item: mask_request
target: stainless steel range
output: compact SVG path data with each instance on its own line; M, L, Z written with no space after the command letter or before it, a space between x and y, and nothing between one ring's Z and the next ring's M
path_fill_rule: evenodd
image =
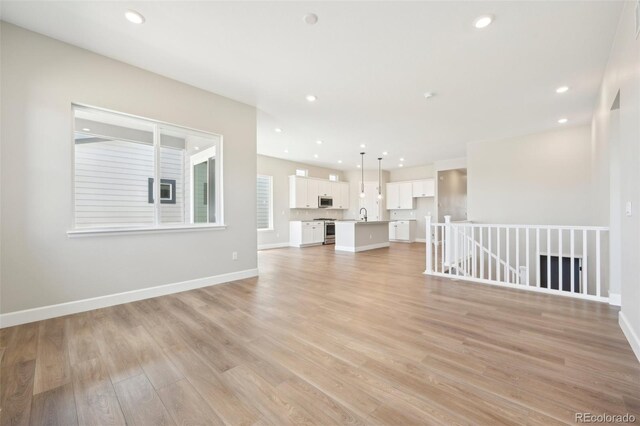
M335 219L331 218L317 218L313 220L320 221L324 221L324 245L331 244L335 244Z

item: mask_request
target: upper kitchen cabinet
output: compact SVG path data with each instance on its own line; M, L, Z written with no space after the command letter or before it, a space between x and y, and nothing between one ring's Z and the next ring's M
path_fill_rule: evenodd
M294 208L315 209L319 208L319 202L318 198L321 196L331 197L333 200L333 209L349 209L349 184L346 182L333 182L328 180L295 176L289 176L290 196L289 207Z
M334 194L332 190L333 184L334 183L328 180L317 180L318 186L318 195L321 196L333 196L335 199L336 195L337 194Z
M412 182L396 182L387 184L387 194L386 201L387 209L389 210L414 209L413 188Z
M435 197L435 179L423 179L425 180L413 181L412 184L412 195L414 198L425 197Z
M289 202L290 208L318 208L318 182L314 180L303 177L295 176L289 176L289 183L290 189L289 193L290 203Z
M331 192L333 199L333 209L342 209L344 210L349 209L350 202L349 197L350 194L349 189L349 182L331 182L332 187Z

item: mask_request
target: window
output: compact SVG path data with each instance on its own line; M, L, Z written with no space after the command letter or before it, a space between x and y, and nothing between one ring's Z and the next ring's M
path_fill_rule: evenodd
M127 229L181 227L197 224L208 225L222 225L221 163L222 136L183 128L159 122L86 107L74 106L74 223L77 230Z
M338 182L339 180L339 176L335 174L329 174L329 180L334 182Z
M307 177L308 177L308 170L306 169L296 169L296 176Z
M272 206L273 200L272 176L259 176L257 178L257 226L258 230L269 230L273 229L273 210Z

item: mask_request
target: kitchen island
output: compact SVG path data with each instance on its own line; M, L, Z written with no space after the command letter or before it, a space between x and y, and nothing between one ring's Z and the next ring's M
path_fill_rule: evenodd
M382 248L390 246L389 239L389 221L335 221L335 251L358 252Z

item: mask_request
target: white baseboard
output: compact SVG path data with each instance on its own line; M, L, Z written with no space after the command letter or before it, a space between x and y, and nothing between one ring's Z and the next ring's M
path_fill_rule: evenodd
M633 351L637 358L640 362L640 339L637 334L634 330L631 325L622 311L619 314L619 324Z
M390 243L386 242L385 243L381 243L373 244L362 246L355 247L341 246L336 245L335 248L336 251L359 252L376 249L381 248L390 247Z
M615 293L609 293L609 304L612 305L617 306L621 306L621 294Z
M283 242L285 243L280 243L266 244L258 245L258 250L267 250L272 249L289 247L291 243L287 242Z
M415 241L416 242L422 243L426 243L426 238L416 238Z
M32 322L111 306L141 300L185 291L234 281L258 276L258 268L246 270L175 283L168 284L109 295L46 306L3 314L0 315L0 328L4 328Z

